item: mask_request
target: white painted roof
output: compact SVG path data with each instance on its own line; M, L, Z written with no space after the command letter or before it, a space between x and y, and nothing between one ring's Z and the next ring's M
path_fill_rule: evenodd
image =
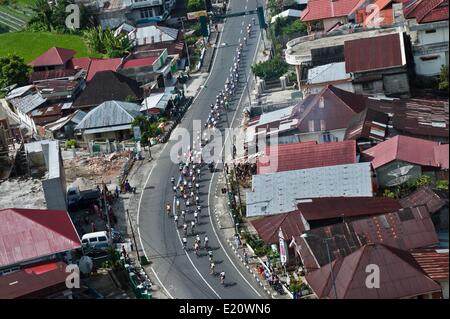
M345 66L345 62L341 62L337 63L332 63L320 66L313 68L308 71L308 84L314 84L330 82L351 79L351 74L346 73Z

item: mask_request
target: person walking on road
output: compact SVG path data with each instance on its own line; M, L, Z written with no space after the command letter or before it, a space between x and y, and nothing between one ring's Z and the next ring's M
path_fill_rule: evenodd
M248 264L248 253L244 247L243 252L244 260L245 264Z

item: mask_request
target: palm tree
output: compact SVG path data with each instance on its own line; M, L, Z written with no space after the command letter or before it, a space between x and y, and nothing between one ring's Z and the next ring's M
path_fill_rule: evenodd
M34 6L33 5L32 9L34 12L34 17L32 18L32 22L36 23L37 22L41 24L46 26L48 32L49 30L49 33L52 29L52 10L47 0L36 0Z

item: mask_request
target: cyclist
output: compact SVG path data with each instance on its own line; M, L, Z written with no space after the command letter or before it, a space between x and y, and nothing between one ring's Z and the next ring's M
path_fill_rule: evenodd
M215 274L215 264L214 262L210 262L210 274L213 275Z
M195 254L196 254L198 258L199 255L199 250L200 248L198 243L196 242L194 245Z
M187 242L187 241L186 237L183 237L182 242L182 246L184 250L186 250Z
M174 221L175 221L177 228L178 226L178 219L179 219L178 215L175 215L174 217Z
M220 274L220 276L221 284L224 285L225 276L225 272L223 270Z
M209 262L212 263L213 261L213 253L210 249L210 251L208 251Z
M253 25L256 25L256 19L254 18L252 18Z
M208 245L209 241L208 236L205 235L204 241L204 245L206 250L208 249Z
M175 177L173 176L172 175L171 180L172 185L176 184L175 183Z
M196 210L194 214L194 218L196 225L198 222L198 213Z
M186 213L184 209L182 212L181 210L181 214L183 218L183 221L185 221L186 215Z
M193 221L191 221L191 230L193 235L194 235L195 229L195 222Z
M185 223L184 222L183 227L184 234L186 237L187 233L188 225Z
M167 214L170 215L171 208L170 204L167 204L166 207Z

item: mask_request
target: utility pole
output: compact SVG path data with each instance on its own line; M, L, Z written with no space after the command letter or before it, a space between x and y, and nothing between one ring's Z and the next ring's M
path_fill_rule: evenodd
M139 248L138 248L135 235L134 230L130 216L128 208L126 211L130 226L134 243L135 248L138 261L140 262L139 252Z
M249 83L246 71L244 71L245 80L246 84L246 89L248 96L250 107L252 103L251 96L249 88Z
M106 195L108 190L105 182L102 182L103 188L103 192L104 208L106 212L107 219L108 233L109 240L109 244L111 247L113 242L112 239L112 232L109 214L107 200Z
M181 17L180 20L182 24L183 33L184 43L186 47L187 53L187 58L189 67L188 70L188 74L191 66L190 60L189 47L188 47L185 34L186 34L184 24L184 19L186 18Z

